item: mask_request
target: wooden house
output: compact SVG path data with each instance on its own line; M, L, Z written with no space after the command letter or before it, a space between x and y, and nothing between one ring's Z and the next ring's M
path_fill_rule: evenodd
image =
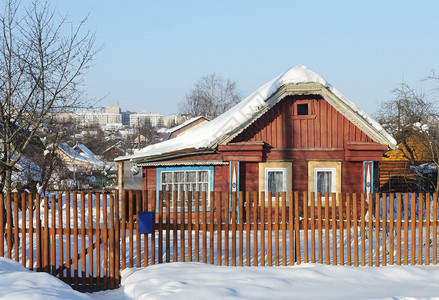
M119 188L124 189L124 174L128 174L130 169L141 170L141 189L172 191L269 191L274 192L291 191L359 193L373 191L377 163L381 161L385 150L396 146L395 140L376 122L317 74L304 66L296 66L267 83L224 114L209 122L173 139L149 146L130 156L118 157L120 173Z

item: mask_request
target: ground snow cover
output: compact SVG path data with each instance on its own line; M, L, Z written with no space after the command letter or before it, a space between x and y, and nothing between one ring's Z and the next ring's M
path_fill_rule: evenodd
M13 260L0 257L0 299L158 299L267 299L278 298L301 299L439 299L439 266L408 266L364 267L333 266L313 264L303 264L290 267L234 267L218 266L200 263L171 263L150 266L146 268L127 268L122 273L122 287L116 290L85 294L74 291L66 284L48 274L29 271Z
M151 266L147 268L135 269L127 269L122 272L122 287L125 297L129 299L219 299L266 299L279 298L304 299L439 299L439 266L390 266L377 268L369 267L330 266L314 264L306 264L290 267L230 267L209 265L200 263L172 263Z
M71 287L54 277L46 273L38 273L30 271L17 262L6 258L0 258L0 299L12 299L16 300L21 299L91 299L87 295L73 290Z

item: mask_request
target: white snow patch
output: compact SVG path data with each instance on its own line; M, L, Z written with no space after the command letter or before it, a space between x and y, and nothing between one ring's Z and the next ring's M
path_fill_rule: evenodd
M51 275L43 272L39 273L27 270L17 262L6 258L0 257L0 299L13 299L15 300L22 299L90 299L90 297L85 294L75 291L69 286Z
M367 267L330 266L314 264L307 264L285 267L234 267L218 266L199 263L171 263L167 264L156 265L141 269L125 269L122 273L122 289L126 299L274 299L278 298L289 299L421 299L439 299L439 266L390 266L377 268Z

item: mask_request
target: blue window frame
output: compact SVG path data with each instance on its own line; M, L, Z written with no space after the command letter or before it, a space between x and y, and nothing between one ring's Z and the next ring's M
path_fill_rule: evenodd
M185 199L187 199L187 192L192 191L192 210L194 211L196 206L195 199L195 192L207 192L207 199L210 200L210 191L213 191L214 185L214 166L185 166L183 167L167 167L157 168L157 188L158 194L161 190L163 193L167 191L171 192L171 199L170 204L171 212L174 206L173 191L177 191L177 204L178 210L180 210L181 204L180 200L182 190L186 194ZM166 208L165 197L163 197L163 207ZM201 210L201 194L200 197L200 203L198 204ZM207 201L207 207L209 208L210 201ZM185 203L185 211L187 211L187 203ZM157 201L159 201L159 197L157 197Z

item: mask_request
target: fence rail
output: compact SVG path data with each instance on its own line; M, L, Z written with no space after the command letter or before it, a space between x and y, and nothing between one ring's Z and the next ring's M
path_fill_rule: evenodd
M163 262L196 261L219 265L242 266L284 266L311 262L315 263L352 266L419 265L437 264L437 251L438 205L437 194L341 194L323 195L303 192L271 193L246 192L230 193L176 193L149 191L125 191L119 196L117 191L113 194L89 192L58 194L42 198L28 194L0 195L0 255L16 260L32 270L48 272L80 290L118 288L120 280L120 269L146 266ZM154 234L139 234L137 211L154 211Z

